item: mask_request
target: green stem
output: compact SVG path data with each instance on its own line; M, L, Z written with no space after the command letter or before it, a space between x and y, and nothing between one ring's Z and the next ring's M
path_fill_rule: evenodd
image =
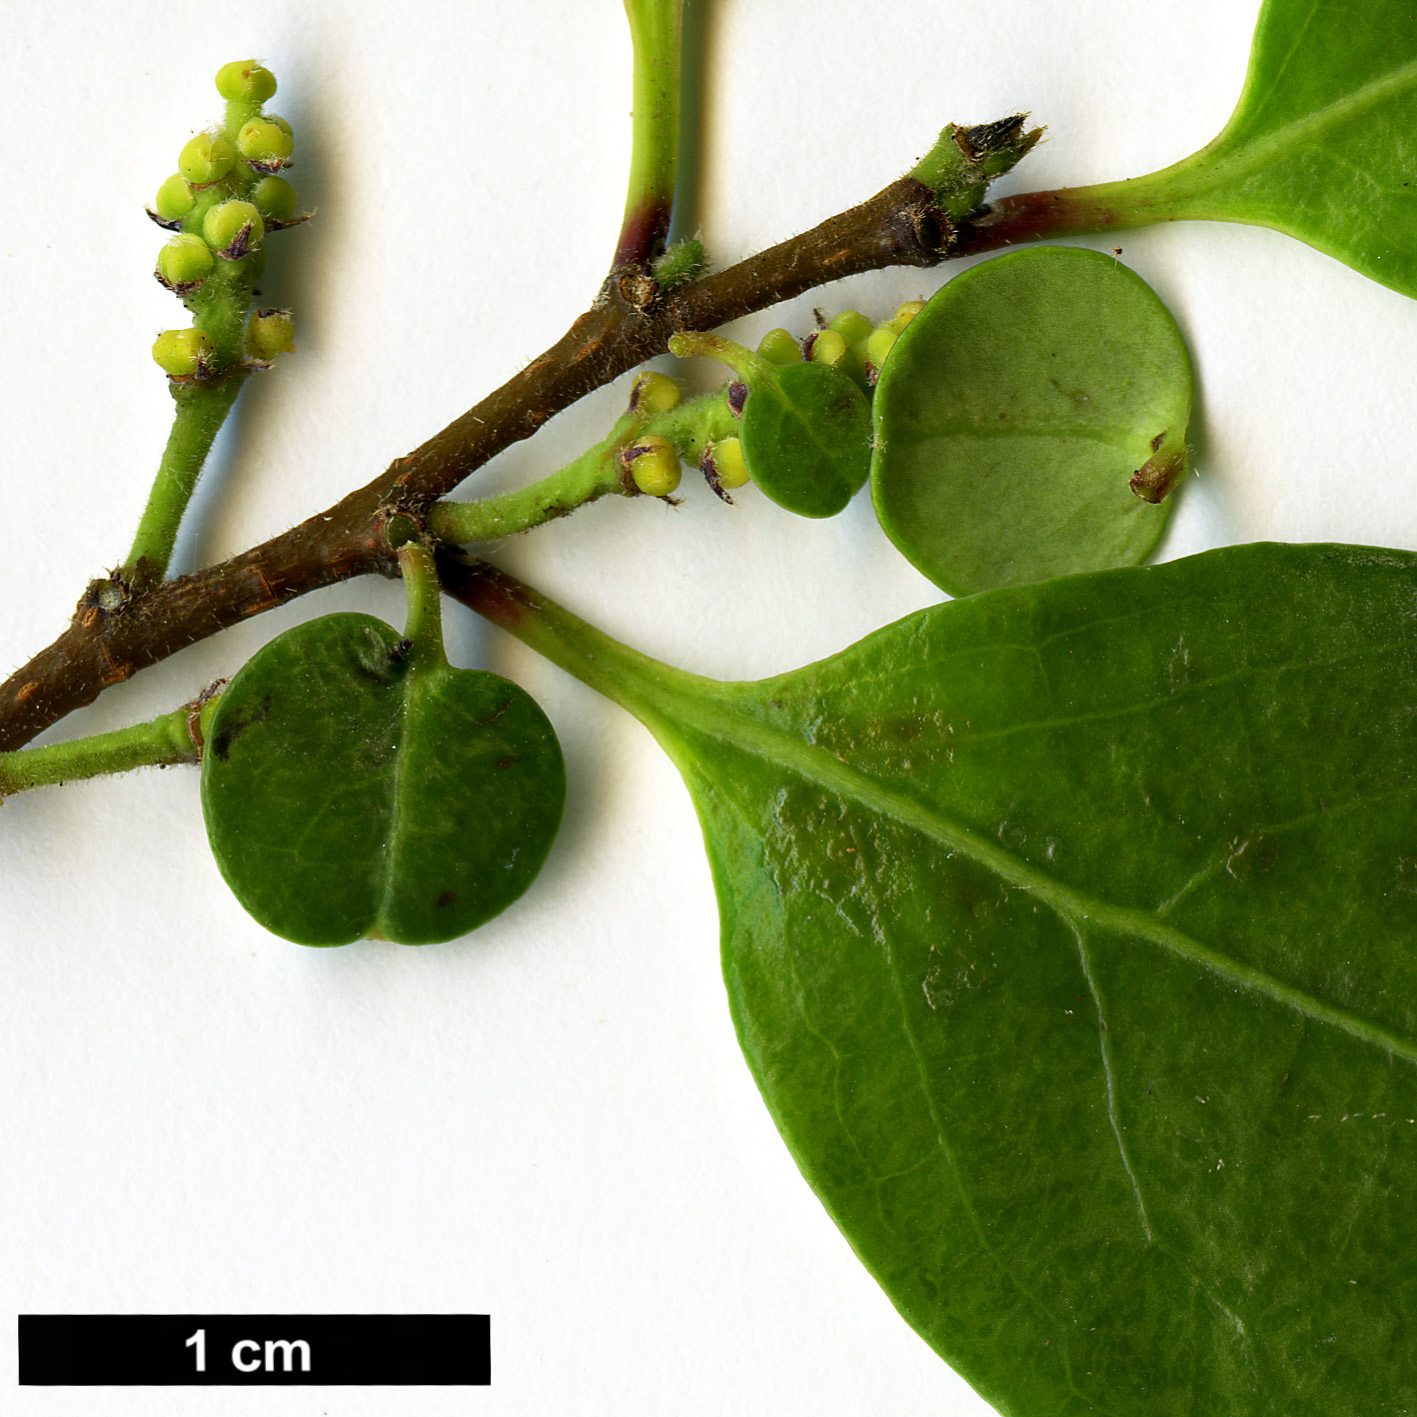
M729 406L726 387L717 391L686 400L667 412L657 414L647 421L641 433L667 437L676 447L685 462L696 466L708 445L726 438L737 436L740 418Z
M625 439L612 436L584 452L560 470L527 487L475 502L439 502L434 505L427 518L428 531L438 540L466 545L488 542L519 533L565 515L608 494L629 495L622 481L622 471L617 454Z
M628 414L619 421L611 434L555 473L527 487L476 502L438 502L427 517L427 529L437 540L465 545L488 542L519 533L565 515L606 495L639 496L633 484L627 485L618 453L635 438L651 433L670 439L686 462L697 464L707 444L736 434L737 422L722 391L693 398L642 421Z
M407 614L404 638L412 644L411 660L414 665L429 669L446 667L448 663L443 639L440 584L432 552L422 544L410 543L400 547L397 554L401 574L406 588Z
M246 376L236 369L218 384L181 386L175 389L176 408L172 430L161 460L135 539L124 565L135 588L157 583L166 577L180 524L214 439L226 418Z
M633 46L633 92L632 151L626 205L613 266L617 267L644 266L662 251L675 198L679 137L680 77L682 22L682 0L624 0Z
M63 743L0 753L0 798L22 791L131 770L140 767L199 762L205 725L219 695L213 694L144 723Z

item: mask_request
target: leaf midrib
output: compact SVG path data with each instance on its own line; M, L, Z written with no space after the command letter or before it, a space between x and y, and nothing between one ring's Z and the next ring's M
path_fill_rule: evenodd
M867 774L782 729L751 720L722 703L695 698L686 704L676 696L674 712L666 712L660 701L646 717L676 730L657 735L676 760L689 747L680 735L685 727L752 755L770 765L785 766L802 778L914 831L963 856L1046 905L1074 931L1091 924L1145 940L1232 983L1410 1063L1417 1064L1417 1043L1354 1013L1335 1006L1260 969L1235 960L1181 930L1158 921L1150 913L1096 898L1047 874L986 837L906 795L884 786ZM699 776L712 777L702 759L694 765ZM653 698L659 700L664 688L656 684Z
M395 719L398 737L389 784L390 815L385 844L380 897L370 929L383 934L387 929L389 912L394 900L397 863L406 816L403 810L402 797L409 753L410 725L414 710L414 699L425 675L409 671L401 686L401 707Z
M1417 84L1417 60L1412 61L1301 118L1292 120L1269 133L1246 135L1248 87L1227 127L1204 149L1170 168L1152 175L1158 181L1171 175L1185 179L1183 194L1169 200L1183 206L1188 199L1211 192L1217 187L1244 180L1259 169L1284 160L1306 146L1313 147L1313 137L1328 128L1341 126ZM1232 156L1225 156L1227 147L1237 149Z

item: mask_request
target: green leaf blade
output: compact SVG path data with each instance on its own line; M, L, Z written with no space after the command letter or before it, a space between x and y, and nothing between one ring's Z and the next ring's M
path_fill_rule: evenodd
M770 1109L810 1183L905 1317L1002 1412L1313 1417L1398 1411L1417 1400L1417 896L1416 557L1345 549L1261 546L971 598L901 621L831 660L759 685L713 687L659 673L625 691L680 761L700 811L722 908L725 976L739 1038Z
M417 806L401 814L391 850L386 892L374 934L405 943L429 943L464 933L491 918L526 891L539 871L559 827L564 799L564 771L553 731L534 700L510 680L485 672L448 670L408 704L406 784ZM476 805L469 810L469 784L476 784ZM450 842L464 845L450 852Z
M215 715L203 764L203 809L217 865L245 908L270 931L305 945L340 945L370 935L412 945L452 939L486 922L525 892L544 862L559 826L565 791L564 768L553 730L530 696L500 676L438 664L415 667L406 642L385 623L364 615L340 614L299 625L271 642L233 678Z
M871 471L872 499L882 528L907 559L944 590L959 595L1063 575L1138 563L1156 546L1170 511L1169 489L1183 474L1193 384L1189 358L1175 322L1146 284L1111 257L1073 248L1033 248L983 262L946 284L904 332L884 366L874 400L875 442ZM1134 487L1150 481L1157 500L1144 500Z
M227 686L237 696L218 707L203 760L202 795L209 836L219 867L247 910L271 931L313 945L340 945L362 937L382 898L381 848L388 831L400 736L397 699L379 692L399 638L392 628L370 616L351 614L328 618L320 637L279 636ZM340 684L341 714L307 714L299 702L279 743L298 742L298 751L283 754L278 784L267 773L274 754L254 736L268 724L292 687L301 699L324 693L330 684ZM320 820L343 822L342 841L315 832ZM298 871L313 889L290 889L285 881ZM252 780L274 788L252 796ZM344 773L331 773L330 763L345 759Z
M866 482L870 467L871 425L870 405L847 374L820 364L799 363L772 370L770 377L754 385L744 410L740 432L744 459L755 484L771 500L795 514L812 518L825 518L839 514Z
M1403 0L1372 0L1360 8L1327 0L1267 0L1257 23L1245 85L1235 111L1223 132L1207 148L1170 168L1134 181L1087 190L1103 208L1111 199L1142 214L1148 207L1162 219L1212 219L1264 225L1298 238L1406 295L1417 295L1417 143L1417 18Z

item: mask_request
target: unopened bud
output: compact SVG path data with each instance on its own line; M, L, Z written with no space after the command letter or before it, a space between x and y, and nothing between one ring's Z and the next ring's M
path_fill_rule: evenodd
M647 495L662 497L669 495L678 487L681 476L680 459L676 447L666 438L654 434L637 440L621 451L622 464L630 474L639 491Z
M236 146L242 157L258 170L277 171L293 152L294 141L287 124L284 128L268 118L255 118L243 125L238 134Z
M681 401L682 391L678 383L667 375L654 371L648 371L638 376L633 385L629 400L629 410L647 416L670 411Z
M204 364L214 352L214 346L210 337L200 329L166 330L158 336L152 347L152 358L171 377L177 379L189 378L200 372Z
M764 334L757 347L757 352L762 358L775 365L788 365L799 361L802 357L801 347L795 337L784 328L776 328Z
M195 198L190 182L180 174L174 173L159 187L154 204L154 209L161 220L175 222L179 221L189 213L195 204Z
M296 352L293 342L294 326L291 312L279 309L262 309L253 313L247 323L245 349L247 357L264 364L271 363L279 354Z
M884 327L894 331L898 336L908 326L924 307L924 300L913 300L901 304L891 318L884 323Z
M216 88L222 97L229 101L245 101L261 104L273 97L277 89L277 81L270 71L252 60L229 62L217 72L215 79Z
M705 453L705 463L710 466L717 481L717 487L727 491L735 490L744 486L751 480L743 457L740 440L733 436L710 444Z
M252 203L239 200L229 200L211 208L203 220L203 234L208 244L223 257L230 260L238 260L260 243L264 235L264 226L260 213Z
M808 346L804 352L810 361L831 367L840 363L847 356L848 344L840 332L830 329L819 331L809 339Z
M831 319L827 328L842 335L847 345L854 346L868 338L873 328L871 321L858 311L848 309L840 312Z
M179 173L194 185L203 186L219 180L231 170L236 158L234 147L222 137L201 133L192 138L182 149L178 162Z
M180 289L195 284L204 278L214 266L214 258L208 245L199 236L185 234L174 237L161 248L157 262L157 275L169 287Z
M679 242L671 246L653 263L651 274L656 285L663 291L670 291L696 280L703 271L705 263L703 243L696 238Z
M278 176L265 176L256 185L251 194L251 199L266 220L277 222L287 222L294 216L298 201L296 190L287 180Z
M866 342L865 355L868 371L879 371L891 349L899 337L897 332L885 324L875 329Z

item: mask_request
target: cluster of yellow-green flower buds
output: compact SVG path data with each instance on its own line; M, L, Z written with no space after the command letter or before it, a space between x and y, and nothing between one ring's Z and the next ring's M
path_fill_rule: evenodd
M924 301L914 300L901 304L890 318L877 324L855 310L842 310L824 326L800 341L785 329L777 328L764 335L757 348L758 355L779 366L806 360L839 368L867 390L874 386L886 357L902 332L924 305Z
M675 491L681 479L680 454L673 442L664 436L637 431L619 454L627 489L632 485L639 493L666 498ZM647 371L637 377L632 387L628 405L629 427L640 430L657 415L667 413L681 403L682 391L678 383L660 372Z
M265 368L278 353L293 349L289 312L260 311L247 320L252 291L264 261L263 243L267 232L299 222L296 191L280 173L290 162L295 143L289 123L261 108L276 92L275 76L254 61L237 61L220 69L215 84L228 106L221 128L197 134L182 147L175 172L159 188L149 215L175 234L158 253L157 278L181 297L195 318L193 330L164 332L153 346L153 357L174 381L219 378L235 367Z
M722 430L722 408L714 415L706 406L707 398L686 406L675 419L665 418L682 403L682 388L675 380L659 372L648 371L637 376L631 390L627 419L620 426L625 442L619 452L624 489L666 499L679 488L683 463L696 464L713 492L729 502L728 492L745 486L750 480L738 437L715 437Z

